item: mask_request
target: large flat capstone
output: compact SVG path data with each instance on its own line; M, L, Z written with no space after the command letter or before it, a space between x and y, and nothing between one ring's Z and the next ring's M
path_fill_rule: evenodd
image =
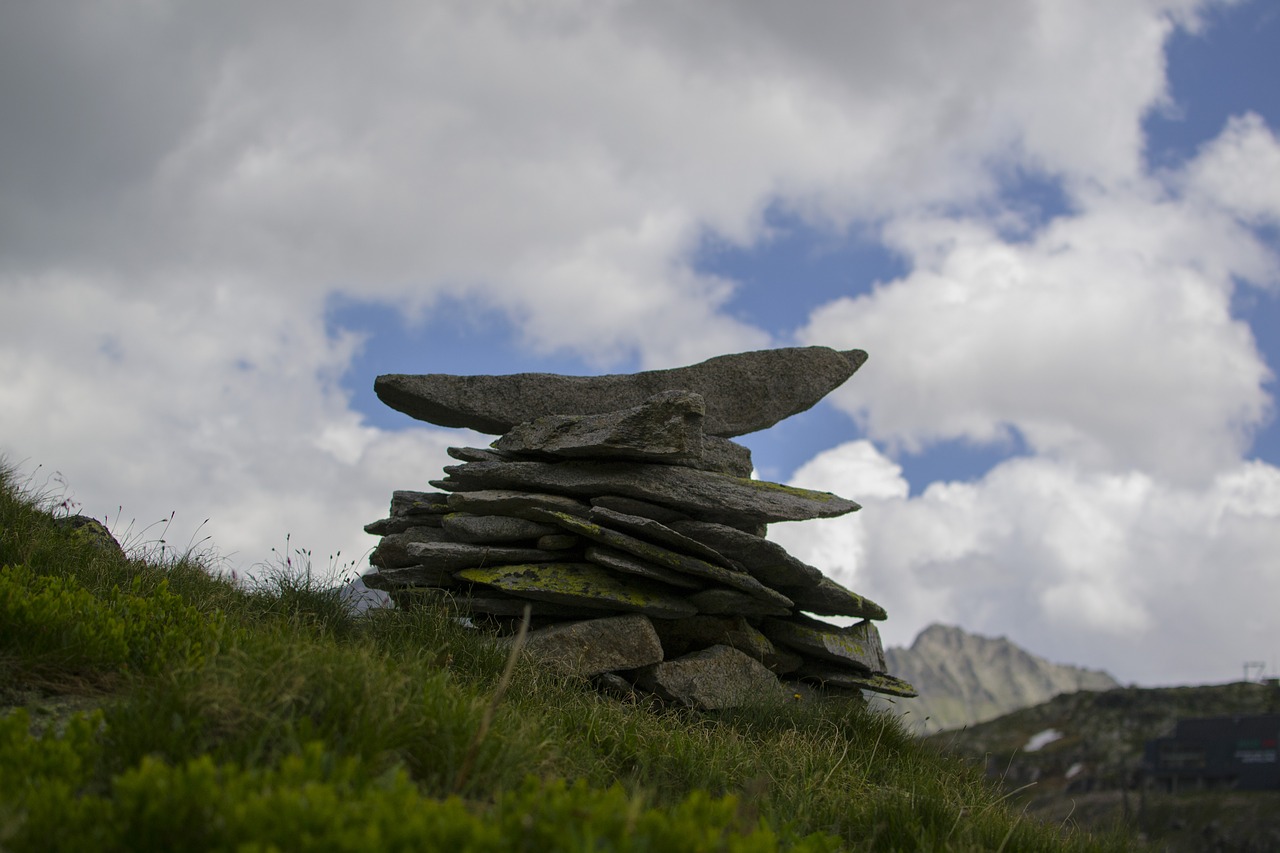
M376 378L374 390L383 403L416 419L448 427L464 427L491 434L505 434L518 424L549 415L583 415L613 412L637 406L654 395L669 391L687 391L703 396L707 408L703 428L707 435L730 437L765 429L791 415L807 410L850 377L868 358L862 350L839 351L825 347L802 347L755 351L716 357L692 366L628 374L582 377L539 373L463 376L444 374L387 374Z

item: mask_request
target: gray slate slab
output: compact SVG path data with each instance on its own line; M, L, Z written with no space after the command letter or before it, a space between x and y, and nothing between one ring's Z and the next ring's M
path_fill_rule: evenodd
M667 525L672 529L688 537L699 541L736 561L761 582L776 589L809 587L820 583L823 578L822 572L790 555L783 547L769 540L726 525L696 520L676 520Z
M543 536L538 539L536 545L540 549L546 550L561 551L571 549L584 542L581 538L570 534L556 533Z
M650 519L664 523L690 518L687 514L658 504L631 498L615 495L606 495L590 498L591 507L600 507L626 514Z
M669 464L695 465L703 460L703 435L702 426L705 409L701 395L677 390L657 394L638 405L617 411L583 415L563 414L546 415L517 425L493 443L493 448L507 453L562 458L616 459Z
M745 569L716 550L694 539L687 537L658 521L617 511L601 506L594 506L587 518L588 521L606 526L664 546L677 552L687 554L740 573L745 573Z
M490 489L450 493L448 506L450 511L470 513L480 515L502 515L533 520L531 510L549 510L583 516L588 514L590 506L584 502L567 496L505 489Z
M825 687L834 687L848 689L868 690L879 693L906 698L913 698L919 695L915 688L908 682L882 672L872 673L861 673L815 662L807 662L794 673L796 677L818 683Z
M770 604L787 608L791 606L790 600L783 595L762 585L748 574L717 566L695 557L676 553L663 547L589 521L562 513L546 512L543 519L561 526L573 533L636 556L646 561L681 572L699 579L711 581L731 587Z
M409 554L408 549L411 544L441 542L449 541L447 534L439 527L416 526L403 532L383 536L370 555L371 564L380 568L406 567L420 564L422 561Z
M704 470L722 473L737 477L750 477L754 467L750 449L726 438L706 435L703 444L703 458L701 462L693 466Z
M707 520L732 520L744 524L836 517L859 509L859 504L832 494L675 466L610 462L577 462L550 463L530 462L476 462L444 468L449 480L436 482L455 491L510 489L555 493L588 498L604 494L617 494L667 506Z
M547 415L584 415L628 409L663 391L682 390L702 395L707 409L703 428L707 435L730 437L764 429L787 417L810 408L851 376L868 358L861 349L841 352L825 347L800 347L758 351L720 356L692 366L631 374L582 377L537 373L478 376L389 374L377 377L374 384L375 394L387 405L414 418L447 427L464 427L491 434L504 434L518 424Z
M664 585L638 578L623 578L591 563L546 563L465 569L456 573L455 578L468 582L489 585L515 596L572 606L591 607L605 610L643 613L656 618L679 618L693 615L697 611L671 588Z
M363 529L367 533L379 536L383 536L406 532L415 527L441 527L443 516L436 514L425 514L383 518L365 525Z
M833 662L858 671L873 672L884 672L886 668L881 640L878 631L873 623L865 621L846 627L839 627L798 614L787 619L769 618L762 620L760 629L771 641L794 649L804 657Z
M424 565L453 570L473 567L556 560L556 553L537 549L448 542L416 542L405 546L409 557Z
M691 594L688 599L702 614L756 616L787 616L792 612L792 608L775 601L762 600L760 597L752 596L734 589L714 588Z
M458 512L443 516L442 526L456 541L475 544L507 542L536 539L543 536L559 532L559 528L553 525L502 515L479 515Z
M450 597L451 602L460 612L472 615L479 615L513 617L522 617L526 606L530 607L530 615L534 618L565 619L577 619L598 618L602 611L598 608L577 607L504 595L492 591L487 594L455 594Z
M783 591L792 598L797 609L819 615L838 616L849 616L875 620L883 620L887 618L887 612L880 605L848 589L831 579L823 577L816 586L804 588L793 588L783 587Z
M447 501L448 495L440 492L427 492L407 490L397 490L392 493L390 509L390 516L408 516L448 512Z
M387 590L409 587L456 587L457 583L452 576L452 570L439 567L419 564L401 567L380 568L378 572L364 575L364 583L371 588Z
M601 545L597 544L586 547L584 557L587 561L610 570L647 578L665 583L676 588L696 590L706 586L693 576L655 564L618 550Z

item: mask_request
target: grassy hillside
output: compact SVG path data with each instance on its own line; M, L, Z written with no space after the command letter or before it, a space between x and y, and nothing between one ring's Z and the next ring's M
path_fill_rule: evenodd
M584 683L507 655L489 639L440 610L385 611L352 619L335 595L282 572L271 582L246 588L215 577L191 556L132 559L101 548L92 538L56 523L54 501L23 492L8 469L0 470L0 850L777 850L1125 850L1120 838L1096 840L1020 817L969 765L917 743L890 720L846 700L765 706L712 715L601 696Z

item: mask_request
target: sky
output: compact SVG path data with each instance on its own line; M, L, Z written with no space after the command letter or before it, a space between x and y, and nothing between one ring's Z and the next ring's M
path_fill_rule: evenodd
M176 2L169 0L0 4L0 454L29 481L110 524L130 546L215 549L221 570L260 574L301 548L319 573L363 571L373 540L361 526L384 515L392 489L428 489L453 445L484 445L490 438L416 422L379 404L371 390L378 373L615 373L688 364L723 353L797 344L866 349L868 364L814 409L746 438L761 478L835 492L864 504L851 517L771 526L770 537L888 609L884 642L902 646L933 621L1007 638L1050 660L1106 669L1123 682L1151 685L1238 680L1246 660L1280 668L1280 445L1275 380L1280 348L1280 7L1270 0L986 0L956 3L556 0L493 2Z

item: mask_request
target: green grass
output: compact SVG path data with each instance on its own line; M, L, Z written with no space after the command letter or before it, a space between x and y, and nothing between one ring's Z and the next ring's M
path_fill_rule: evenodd
M349 617L333 590L321 588L292 565L245 589L209 571L210 559L156 548L134 560L104 551L54 523L57 503L22 489L11 469L0 468L0 844L2 850L349 850L1120 850L1128 846L1118 835L1094 839L1016 815L974 768L912 739L892 720L845 699L703 713L599 696L585 683L517 658L505 691L499 687L508 659L502 648L437 605Z

